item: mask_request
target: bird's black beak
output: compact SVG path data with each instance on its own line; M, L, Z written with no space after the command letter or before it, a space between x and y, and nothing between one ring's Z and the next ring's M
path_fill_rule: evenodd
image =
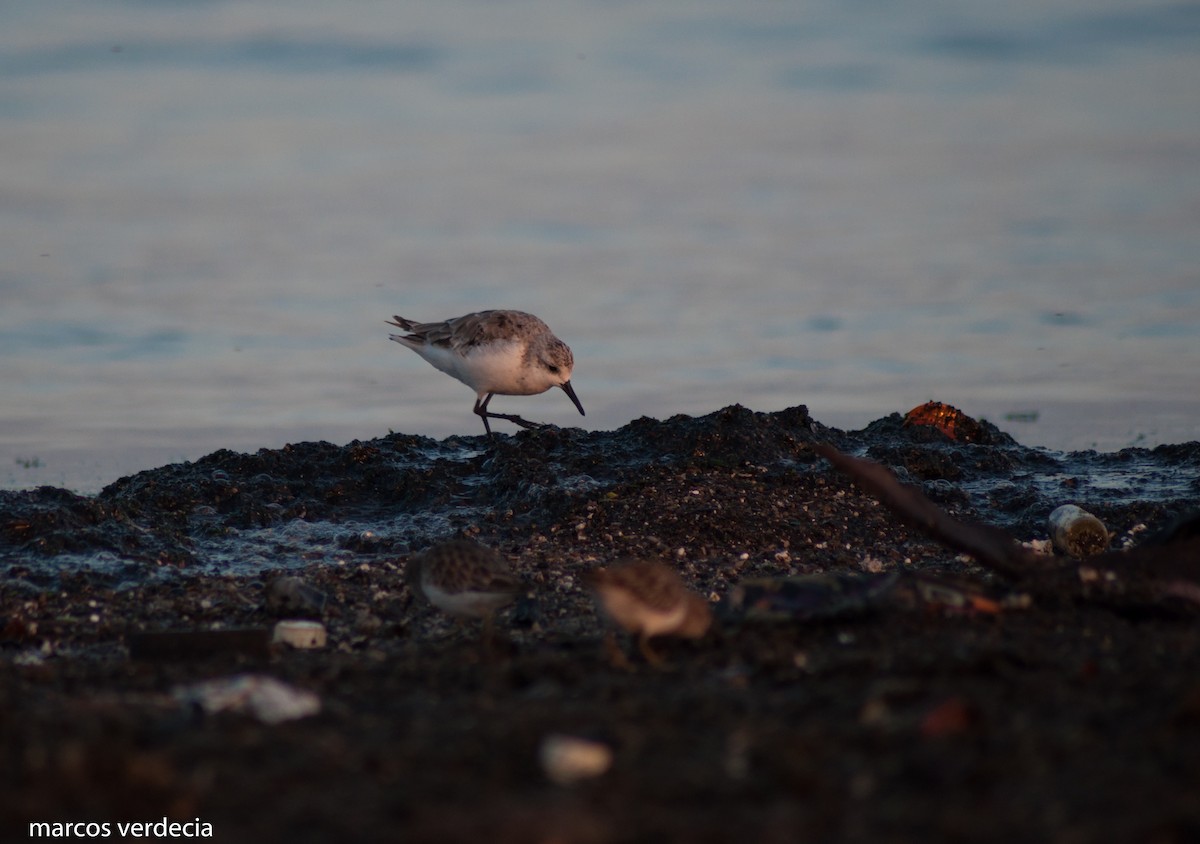
M571 385L569 381L559 385L572 401L579 411L581 415L586 415L584 410Z

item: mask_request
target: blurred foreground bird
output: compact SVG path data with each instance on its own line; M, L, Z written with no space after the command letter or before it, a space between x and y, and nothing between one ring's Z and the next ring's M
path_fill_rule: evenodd
M457 539L435 544L408 563L406 575L411 587L438 609L457 619L483 619L483 640L490 650L494 613L499 609L512 602L520 592L522 584L501 555L495 550L471 540Z
M610 567L596 569L584 577L594 591L605 614L624 630L637 637L639 648L649 663L659 666L663 660L649 647L649 640L660 635L695 639L703 636L711 625L712 615L708 601L702 596L688 588L675 570L660 562L644 560L625 559Z

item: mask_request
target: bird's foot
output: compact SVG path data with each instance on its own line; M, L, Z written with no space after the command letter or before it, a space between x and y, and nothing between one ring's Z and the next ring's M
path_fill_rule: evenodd
M492 413L488 412L485 417L493 419L500 419L511 422L525 429L542 429L550 426L546 424L533 422L524 419L516 415Z

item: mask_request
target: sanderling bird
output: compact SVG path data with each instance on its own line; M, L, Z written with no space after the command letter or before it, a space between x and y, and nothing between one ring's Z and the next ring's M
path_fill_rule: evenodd
M457 619L483 618L485 640L490 640L492 617L495 611L513 601L520 591L522 583L513 573L504 558L495 550L471 540L455 539L432 546L407 564L406 576L413 590L422 595L434 606Z
M687 587L677 572L661 562L629 559L621 561L611 567L596 569L584 577L596 594L605 613L623 629L636 636L642 653L651 664L660 665L663 660L649 648L648 642L652 637L668 635L693 639L702 637L711 625L712 615L708 600Z
M486 310L440 322L418 323L396 315L389 323L410 332L404 335L391 334L389 338L413 350L437 369L474 388L478 394L473 411L482 418L488 437L492 435L489 418L504 419L526 428L543 427L517 416L489 412L488 405L494 395L536 395L558 385L584 416L584 410L570 383L573 367L573 356L569 347L555 336L546 324L535 315L513 310Z

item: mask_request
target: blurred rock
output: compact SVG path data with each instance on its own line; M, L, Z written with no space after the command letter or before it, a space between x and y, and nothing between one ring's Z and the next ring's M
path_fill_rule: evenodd
M325 593L309 585L299 577L291 576L282 576L270 581L265 588L265 600L267 611L277 617L300 618L320 618L323 613L326 602Z

